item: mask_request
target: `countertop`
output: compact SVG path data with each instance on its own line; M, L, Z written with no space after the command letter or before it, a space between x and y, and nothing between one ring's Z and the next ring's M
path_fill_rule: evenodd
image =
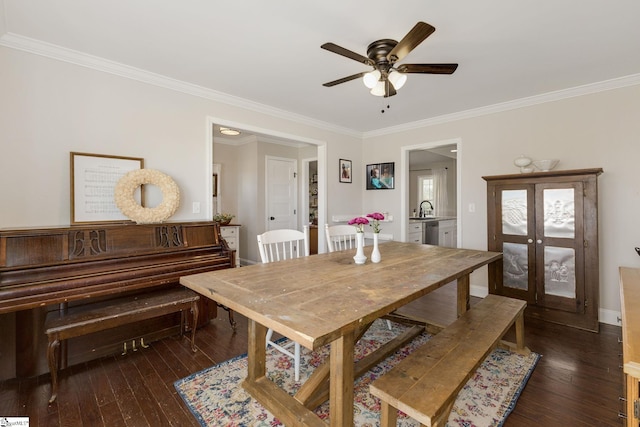
M451 216L435 216L431 217L409 217L409 221L412 222L431 222L438 221L451 220L455 220L458 218Z

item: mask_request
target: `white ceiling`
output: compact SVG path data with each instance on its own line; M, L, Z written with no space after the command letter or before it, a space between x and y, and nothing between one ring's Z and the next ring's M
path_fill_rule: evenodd
M516 0L406 0L401 2L326 0L321 1L275 0L215 1L207 0L173 1L165 0L0 0L0 44L54 56L64 51L66 60L78 57L77 52L98 57L84 62L94 64L104 59L200 87L211 96L339 130L363 134L410 125L453 114L526 100L572 95L578 92L640 83L640 0ZM410 75L407 83L393 98L372 97L359 79L326 89L322 83L368 70L365 65L319 48L328 41L366 56L366 45L381 38L401 39L420 19L434 26L436 31L399 63L459 63L454 75Z

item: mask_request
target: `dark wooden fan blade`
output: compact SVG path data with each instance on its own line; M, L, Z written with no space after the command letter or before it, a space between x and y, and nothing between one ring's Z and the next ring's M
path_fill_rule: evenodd
M323 86L328 87L330 87L362 77L367 73L365 72L364 72L356 74L336 80L329 82L323 84Z
M373 65L373 62L369 58L359 54L337 45L333 43L326 43L322 45L321 44L321 48L348 58L367 65Z
M443 64L403 64L397 67L396 68L398 72L405 73L415 73L438 74L452 74L457 68L459 64L452 63L447 63Z
M418 22L392 50L387 56L388 61L393 64L403 58L435 31L435 27L423 22Z

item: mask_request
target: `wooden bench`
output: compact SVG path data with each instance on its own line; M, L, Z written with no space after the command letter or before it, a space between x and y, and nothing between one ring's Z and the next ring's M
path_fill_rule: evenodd
M195 336L198 314L198 302L200 298L198 294L190 290L181 287L147 293L128 298L121 298L89 309L66 315L47 318L45 325L45 332L48 337L47 355L52 383L52 392L49 403L54 402L57 396L57 377L59 365L61 341L72 338L172 313L181 312L180 334L184 333L185 323L185 311L191 310L192 314L191 333L191 349L196 352Z
M500 343L512 349L525 354L530 351L524 346L524 317L525 301L494 295L489 295L419 348L413 352L389 372L385 374L370 385L370 393L381 399L381 427L391 427L396 425L397 417L397 408L425 426L445 426L458 393L485 359ZM517 344L501 342L502 338L515 322Z

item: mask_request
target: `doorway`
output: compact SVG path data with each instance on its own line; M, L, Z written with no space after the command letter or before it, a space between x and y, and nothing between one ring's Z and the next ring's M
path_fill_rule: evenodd
M272 153L265 153L261 147L263 142L283 147L299 147L298 165L301 158L317 158L318 195L317 200L317 218L319 223L325 223L327 219L327 193L326 189L327 149L325 141L258 127L250 124L236 122L222 118L207 117L207 128L214 131L207 133L207 145L208 157L208 166L212 168L213 162L218 163L213 154L214 134L217 146L219 142L227 147L235 145L243 154L234 157L222 166L225 176L224 183L229 184L233 179L229 176L234 174L238 177L233 188L226 188L232 199L225 197L225 210L234 211L238 214L236 220L242 223L241 240L244 244L241 248L241 258L246 259L248 263L257 262L259 256L255 242L255 236L265 231L266 211L264 173L265 161L260 158L266 154L285 157L280 150L274 149ZM233 141L219 134L220 125L242 131ZM300 229L308 216L301 216L300 202L298 206L298 223L294 228ZM318 237L318 247L324 253L324 236L321 232ZM208 216L212 214L212 203L207 206ZM248 156L251 160L251 167L244 165ZM298 185L298 192L302 191L305 185ZM252 152L243 147L254 147ZM298 194L298 200L301 201L305 198ZM213 174L211 169L207 175Z
M461 183L461 161L462 148L461 139L455 139L430 142L401 148L401 164L403 188L408 190L401 193L401 241L408 241L408 220L414 209L418 210L421 201L418 198L417 177L425 175L427 169L433 169L428 166L429 158L435 164L442 165L447 164L442 159L453 159L453 167L456 171L449 171L448 175L453 182L448 182L448 188L453 189L455 195L448 203L449 207L445 215L456 217L457 233L456 241L460 247L461 242L462 230L460 217L461 195L460 187ZM422 158L426 166L417 166L416 158ZM425 171L418 170L425 169Z

